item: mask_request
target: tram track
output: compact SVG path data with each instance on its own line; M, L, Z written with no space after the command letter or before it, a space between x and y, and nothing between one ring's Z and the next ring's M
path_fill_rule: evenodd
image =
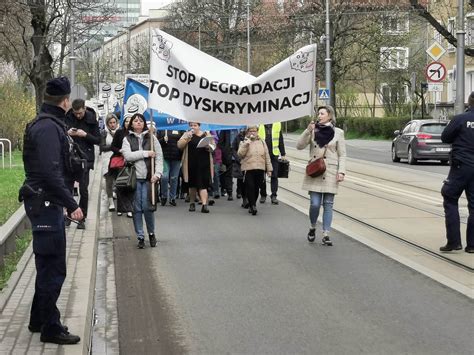
M456 266L468 271L474 272L474 268L468 266L460 262L454 260L432 251L427 248L420 245L400 236L385 230L372 224L366 222L358 218L352 216L333 207L333 211L339 215L344 217L352 221L381 233L391 238L409 245L413 247L422 252ZM285 190L287 192L309 201L308 197L304 195L282 186L279 186L279 189Z
M407 238L387 230L376 225L365 221L339 209L335 208L332 210L337 214L353 222L382 234L382 235L397 241L408 245L425 254L470 272L474 272L474 268L461 262L444 255L436 252L426 247ZM412 204L408 205L405 203L374 192L363 190L369 187L366 186L362 186L364 189L348 186L345 184L344 188L351 190L381 199L387 202L404 206L432 215L437 218L444 217L443 213L423 208ZM293 169L293 172L300 174L304 174L304 166L306 165L306 161L300 158L290 157L290 160L297 169ZM309 197L303 194L286 187L280 184L279 188L291 194L309 201ZM420 201L426 203L439 203L434 199L425 197L423 198L419 198ZM295 160L303 162L305 164L295 164ZM398 182L387 179L382 179L397 184ZM366 174L369 177L377 179L378 177ZM389 191L385 191L386 193L390 193L390 189ZM412 185L407 185L410 186L414 188ZM431 189L425 189L431 191Z
M431 193L441 194L439 190L435 190L427 187L422 186L418 186L403 182L397 181L390 179L378 176L376 177L372 175L355 170L348 169L347 172L348 172L368 177L378 179L376 180L384 181L388 183L392 183L410 188L414 188L427 191ZM292 160L296 160L302 164L306 165L308 161L309 160L305 159L290 155L291 159Z
M358 187L348 186L347 182L343 187L347 189L355 191L378 198L385 201L397 204L415 209L415 210L427 213L437 217L444 217L444 211L434 211L433 209L442 207L443 201L441 197L432 197L425 194L412 191L408 191L394 186L389 186L373 181L365 180L350 174L345 174L349 177L345 181L355 185ZM348 169L347 172L351 172L355 174L369 177L377 180L381 180L398 185L407 186L413 189L419 189L440 194L440 192L427 188L420 187L368 174L364 174L359 172ZM300 171L303 175L307 161L303 159L291 156L290 160ZM386 196L380 195L383 193L404 197L408 194L410 195L410 203L398 201L394 198L390 198ZM431 207L431 209L423 208L415 205L415 201L426 204ZM465 197L460 197L460 205L463 206L467 205L467 201ZM376 193L371 191L380 191L380 193ZM462 225L467 222L461 221ZM371 189L368 191L363 189Z

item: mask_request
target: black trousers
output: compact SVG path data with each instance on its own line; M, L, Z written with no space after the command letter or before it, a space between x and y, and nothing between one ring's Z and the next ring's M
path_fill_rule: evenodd
M273 171L272 170L271 181L271 196L277 197L278 185L278 157L274 156L271 156L271 160ZM267 197L267 188L266 183L264 183L260 192L260 194L263 198L263 196Z
M446 236L449 245L454 246L461 245L460 218L458 204L459 199L464 190L468 201L468 206L469 216L467 222L466 238L467 246L474 247L474 167L458 163L454 161L450 169L448 177L444 183L441 191L443 198L443 203L445 214Z
M232 195L233 191L233 184L232 171L231 167L227 167L226 171L220 174L219 179L220 177L220 184L221 190L226 190L227 194Z
M261 189L265 182L264 179L265 175L265 171L261 170L247 170L244 176L245 188L246 196L248 200L250 206L255 206L259 192L259 189Z
M90 169L86 169L82 177L78 180L79 186L79 196L80 194L79 206L84 214L84 218L87 217L88 204L89 194L88 189L90 174ZM73 190L75 181L69 181L69 188L72 192Z
M42 335L49 336L55 335L64 331L63 327L60 321L60 313L56 305L58 299L66 276L66 240L64 220L62 207L56 206L42 206L40 211L34 211L30 202L25 199L25 207L26 213L30 220L32 225L33 241L33 249L37 274L35 284L35 293L33 299L30 315L30 320L29 324L34 327L41 328Z
M237 184L236 193L242 195L242 198L246 198L246 191L245 186L244 179L240 178L237 178Z

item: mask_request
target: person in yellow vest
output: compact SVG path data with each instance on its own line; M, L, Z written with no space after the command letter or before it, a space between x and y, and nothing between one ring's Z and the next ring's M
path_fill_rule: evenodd
M276 122L272 124L259 125L258 137L266 142L270 156L273 169L271 177L271 203L277 206L278 202L277 198L278 184L278 158L286 159L285 145L284 144L283 135L281 131L281 122ZM263 184L260 193L260 203L265 203L267 195L266 184Z

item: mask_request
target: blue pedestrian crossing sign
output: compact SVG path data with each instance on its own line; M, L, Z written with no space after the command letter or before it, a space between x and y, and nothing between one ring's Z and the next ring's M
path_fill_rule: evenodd
M318 91L318 95L319 99L325 100L329 100L330 94L330 90L325 88L320 88Z

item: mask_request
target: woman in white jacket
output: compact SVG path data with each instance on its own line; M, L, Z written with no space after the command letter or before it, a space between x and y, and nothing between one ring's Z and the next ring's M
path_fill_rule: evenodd
M113 187L116 176L113 171L109 171L109 162L111 157L113 153L112 148L111 150L114 135L118 127L118 119L113 113L109 113L106 117L105 124L105 129L101 133L100 151L102 156L102 174L105 179L106 192L108 199L109 206L108 207L109 211L114 211L115 207L113 199Z
M134 193L133 214L134 227L138 240L138 248L142 249L145 245L145 238L142 215L144 216L149 236L150 246L155 247L157 242L154 229L154 211L157 207L151 205L150 200L151 184L155 184L161 177L163 170L163 157L161 147L156 137L149 132L144 116L137 113L132 116L130 124L128 128L128 132L123 141L122 152L126 161L134 163L136 171L137 185ZM154 174L152 175L151 164L154 164Z
M330 106L322 106L318 108L318 123L311 122L302 134L299 139L296 146L299 150L305 149L306 146L310 145L310 159L316 159L324 155L326 166L326 170L324 174L318 177L312 177L305 175L302 188L308 191L310 196L310 208L309 212L310 220L310 227L307 238L309 242L314 242L315 236L316 225L321 205L323 205L324 210L323 215L322 236L323 234L322 242L326 245L332 245L329 235L332 222L334 198L338 191L338 184L343 181L345 176L345 167L346 149L343 130L335 127L336 119L334 109Z

